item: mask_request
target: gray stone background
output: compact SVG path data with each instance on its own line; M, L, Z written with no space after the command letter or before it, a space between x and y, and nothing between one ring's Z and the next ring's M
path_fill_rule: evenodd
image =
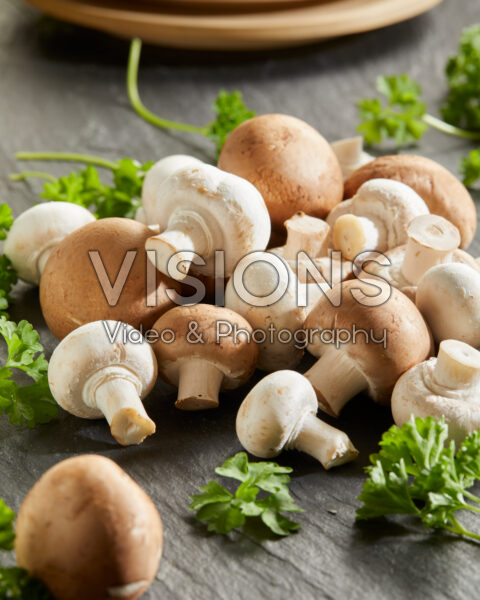
M58 421L31 431L10 426L5 417L0 418L0 495L16 509L33 483L48 467L73 454L95 452L113 458L147 490L160 510L165 528L165 546L159 574L146 598L209 600L213 598L247 599L328 598L336 599L477 598L480 581L478 566L479 546L441 534L430 535L408 520L354 525L354 513L364 477L362 469L384 430L391 424L390 412L361 397L350 404L339 422L362 452L356 463L326 474L313 459L293 453L282 455L279 462L294 467L292 493L306 512L298 516L303 528L288 539L263 541L253 532L223 536L209 535L187 510L188 496L213 475L213 468L241 449L234 432L235 413L246 390L223 396L220 409L203 414L185 414L173 408L174 390L159 386L147 401L147 409L157 424L157 434L139 447L121 449L113 441L104 422L83 421L63 413ZM254 54L183 52L146 48L139 81L145 104L165 117L202 124L211 120L210 105L219 88L243 90L247 104L259 113L280 111L305 119L331 140L353 134L356 124L355 99L372 95L376 75L407 72L421 82L431 111L436 111L445 93L443 67L464 26L480 21L479 0L448 0L420 18L382 30L300 49ZM128 43L45 19L17 0L2 0L0 10L0 198L18 214L38 199L39 186L9 183L7 175L26 166L16 163L13 156L17 150L65 150L95 153L113 159L126 156L152 161L171 153L192 153L205 160L213 159L211 144L197 137L160 131L141 121L130 109L125 92L125 65ZM417 150L455 171L460 157L470 149L466 142L430 131ZM40 331L48 355L56 343L42 321L36 290L20 285L12 318L29 318ZM49 165L50 172L68 173L69 165ZM479 519L463 518L468 525L479 530ZM473 254L480 255L480 239L471 246Z

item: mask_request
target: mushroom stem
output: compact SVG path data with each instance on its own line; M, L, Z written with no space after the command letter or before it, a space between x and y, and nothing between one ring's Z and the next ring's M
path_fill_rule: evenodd
M335 222L333 229L333 242L334 248L341 251L343 257L349 260L353 260L356 256L362 252L369 250L374 251L377 247L379 236L378 231L374 223L369 219L365 217L361 217L351 214L346 214L339 217Z
M294 448L310 455L319 460L323 467L328 470L333 467L339 466L355 459L358 455L358 451L353 445L348 436L343 432L338 429L331 426L309 413L303 421L301 430L293 442L289 443L289 448Z
M416 285L425 272L436 265L446 262L453 251L459 247L461 241L458 229L451 223L442 217L429 214L415 218L408 228L408 238L406 250L401 269L402 274L411 284Z
M455 340L446 340L441 342L433 374L435 381L441 386L452 389L457 389L461 387L475 385L480 382L480 352L463 342Z
M332 416L337 417L346 403L359 393L367 388L367 381L364 376L355 366L353 362L348 357L345 352L337 351L334 347L330 347L321 357L304 375L311 383L315 390L320 409Z
M298 212L291 218L284 222L287 230L287 240L283 250L283 257L287 260L296 260L299 252L303 250L309 257L314 258L327 255L328 248L329 226L326 222L320 219L306 215L302 212Z
M218 395L224 378L223 372L210 362L196 358L192 358L184 361L180 367L179 372L179 382L177 399L175 406L180 409L192 411L197 410L210 409L218 407L219 403Z
M116 377L105 381L98 386L95 391L95 406L102 411L110 426L113 437L122 445L140 444L146 437L154 433L156 429L155 423L148 417L138 393L137 389L133 382L121 377Z
M169 220L167 229L163 232L147 239L145 247L147 251L152 249L155 253L155 265L157 269L166 275L178 280L184 279L187 275L196 253L206 260L212 248L212 239L207 225L204 219L196 212L179 209L172 214ZM175 255L171 262L170 258Z

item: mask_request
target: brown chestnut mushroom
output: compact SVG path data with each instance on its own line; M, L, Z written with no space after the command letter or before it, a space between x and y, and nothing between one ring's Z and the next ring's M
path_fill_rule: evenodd
M159 316L174 305L166 293L168 289L179 290L179 284L156 271L152 265L150 274L144 243L153 234L150 228L136 221L123 218L106 218L80 228L64 239L51 254L44 268L40 286L40 302L47 325L59 340L81 325L98 320L112 320L127 323L138 329L148 329Z
M221 389L234 389L246 383L254 372L258 357L258 348L252 339L252 329L248 322L241 316L229 309L205 304L198 304L194 306L177 307L165 313L153 326L160 333L160 338L153 346L159 365L159 374L162 379L178 388L178 395L175 407L184 410L198 410L216 408L219 403L218 396Z
M303 121L292 116L280 114L265 114L243 122L230 133L219 156L218 166L222 169L240 176L248 180L260 191L268 208L274 229L283 230L283 223L295 213L300 210L314 217L325 218L331 209L341 201L343 190L343 177L337 157L327 141L313 128Z
M304 327L309 333L309 352L320 359L304 374L312 384L317 394L320 409L336 417L348 401L361 392L365 392L375 401L381 404L388 404L393 387L400 376L411 367L430 357L432 350L432 339L426 324L413 302L397 289L391 287L391 296L387 299L373 296L372 285L378 289L377 281L364 279L344 282L334 287L321 297L305 321Z
M95 455L82 455L62 461L47 471L27 494L19 512L16 528L15 548L18 565L45 584L56 600L102 600L120 598L124 600L136 600L148 589L157 572L163 545L162 523L158 511L149 497L125 472L110 459Z
M361 185L368 180L379 178L394 179L410 186L422 197L432 214L442 216L451 222L459 229L462 241L461 248L467 248L474 236L477 224L477 219L475 206L471 196L465 186L451 173L437 162L421 156L404 154L379 157L363 166L352 173L345 182L344 198L349 198L353 197Z

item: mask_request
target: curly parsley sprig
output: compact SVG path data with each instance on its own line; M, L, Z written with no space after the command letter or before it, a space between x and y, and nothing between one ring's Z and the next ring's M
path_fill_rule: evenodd
M370 456L371 465L365 468L368 476L359 499L363 504L357 511L357 520L371 519L396 514L408 514L419 518L426 528L441 529L479 541L480 535L465 528L456 517L457 510L465 510L480 514L480 498L468 491L480 476L480 430L465 438L457 453L453 440L447 446L448 427L443 418L437 421L432 417L412 419L401 427L393 426L382 437L379 452Z
M216 116L214 120L208 124L203 126L194 125L168 120L158 116L145 107L140 97L138 89L138 74L142 45L142 41L138 38L134 38L131 43L127 71L127 91L132 107L146 121L160 128L171 129L203 135L215 143L217 152L219 153L229 133L242 122L255 116L254 112L248 109L244 104L241 92L237 91L232 92L220 91L212 107Z
M191 496L190 509L196 512L196 518L200 521L208 523L208 531L225 534L236 528L242 528L248 519L260 518L267 527L277 535L286 536L300 528L299 524L283 516L281 512L304 512L295 503L289 492L288 485L290 479L288 475L293 469L270 462L250 463L245 452L240 452L225 461L222 466L214 469L218 475L234 479L241 482L233 494L213 479L198 489L202 493ZM261 492L267 492L260 497Z
M48 364L43 352L43 347L39 341L39 334L28 321L22 320L18 324L2 316L0 320L0 333L7 345L8 353L6 362L0 369L0 414L6 414L12 424L20 426L25 424L31 428L43 423L48 423L58 415L58 406L50 391L47 376ZM32 384L21 386L12 378L14 370L22 372L33 380Z

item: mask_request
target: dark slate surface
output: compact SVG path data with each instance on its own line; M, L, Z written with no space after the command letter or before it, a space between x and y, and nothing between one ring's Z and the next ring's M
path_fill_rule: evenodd
M362 452L358 462L327 474L310 458L293 453L283 455L279 462L294 467L293 495L307 511L299 517L303 527L299 533L281 541L257 539L252 533L227 537L208 535L187 511L188 495L212 476L214 467L241 448L234 434L234 417L243 392L224 396L221 408L207 414L185 414L173 408L173 391L158 388L146 403L159 431L140 447L123 449L114 444L104 423L83 421L63 413L59 421L32 431L19 430L0 418L1 461L0 495L16 508L38 477L55 462L78 453L97 452L113 458L149 492L160 510L165 528L165 551L158 576L146 598L171 599L333 598L337 599L478 598L480 547L442 535L428 535L411 523L382 523L359 527L354 525L354 511L363 480L362 468L391 420L389 412L360 397L347 409L339 422ZM422 82L429 105L436 109L444 94L443 66L463 27L480 20L478 0L447 0L440 7L415 20L376 32L302 49L256 55L207 54L148 49L141 74L141 87L146 104L169 118L201 123L210 120L209 106L219 87L243 89L248 104L260 112L289 112L310 122L330 140L352 134L356 123L354 99L371 94L376 74L407 71ZM20 213L35 201L39 187L8 183L7 174L20 168L12 156L16 150L67 150L97 153L110 158L133 156L146 161L172 153L193 153L204 159L212 159L211 145L199 138L159 131L138 119L129 108L124 89L127 43L41 19L17 0L2 0L0 11L0 198ZM432 132L426 136L419 151L453 169L468 148L464 142ZM42 322L36 289L20 288L13 318L29 318L39 329L49 355L56 343ZM69 167L51 164L52 172L64 173ZM480 255L480 239L472 247L473 254Z

